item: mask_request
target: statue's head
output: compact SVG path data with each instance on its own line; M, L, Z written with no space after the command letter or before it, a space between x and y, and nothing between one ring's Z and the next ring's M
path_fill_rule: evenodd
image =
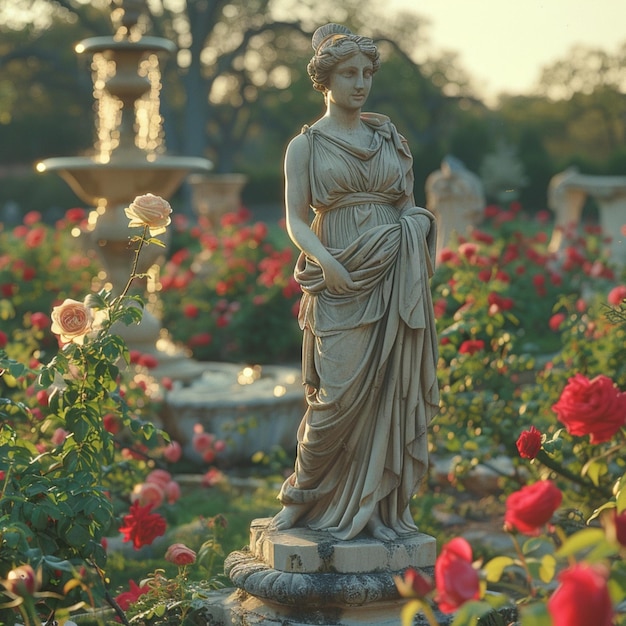
M337 65L357 54L362 53L371 60L374 73L378 70L380 63L378 51L372 39L354 34L347 28L338 24L330 23L318 28L312 36L312 46L315 52L307 67L308 74L313 82L314 89L326 94L329 88L331 74Z

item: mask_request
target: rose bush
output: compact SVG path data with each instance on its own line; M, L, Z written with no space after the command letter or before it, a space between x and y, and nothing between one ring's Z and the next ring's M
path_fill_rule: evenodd
M136 477L145 477L146 484L157 484L166 502L175 502L181 494L179 486L165 470L146 471L155 465L149 450L165 450L167 437L141 415L155 415L156 407L147 392L149 379L133 368L125 342L109 331L115 323L131 324L140 321L143 306L139 298L127 295L136 274L137 262L142 246L157 242L147 238L150 225L145 222L142 236L131 238L137 249L127 286L117 298L104 289L81 300L69 298L53 308L50 318L44 313L30 315L30 334L11 333L20 340L6 345L16 354L31 352L26 366L0 349L0 494L0 571L4 592L0 591L0 622L14 624L13 610L21 613L25 624L38 624L57 615L64 619L74 610L102 606L110 597L105 574L107 537L118 533L138 549L164 534L167 526L164 516L153 511L154 503L144 505L130 495ZM46 365L40 361L45 351L32 347L49 325L58 342L56 354ZM147 360L139 369L150 367Z

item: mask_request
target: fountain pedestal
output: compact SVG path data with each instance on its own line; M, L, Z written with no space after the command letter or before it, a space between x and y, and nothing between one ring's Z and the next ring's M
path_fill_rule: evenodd
M211 162L202 158L166 155L161 116L159 111L161 86L159 56L175 52L176 46L167 39L144 36L138 25L146 3L141 0L117 0L112 16L116 29L115 35L85 39L76 46L77 53L91 53L94 88L97 106L96 132L97 138L92 155L84 156L49 158L36 165L39 172L54 171L62 177L81 200L95 208L90 215L86 237L90 245L98 251L107 279L106 287L119 294L127 282L132 266L134 251L128 246L129 238L139 233L128 229L128 221L123 211L137 196L150 193L169 200L190 172L209 172L212 166ZM155 355L161 364L161 374L174 378L191 378L200 371L183 350L171 345L153 312L157 307L157 289L153 288L148 295L146 308L141 325L130 327L120 326L114 330L126 340L128 348ZM157 262L163 258L166 248L155 246L143 246L139 271L158 279ZM166 232L161 240L166 246L168 242Z

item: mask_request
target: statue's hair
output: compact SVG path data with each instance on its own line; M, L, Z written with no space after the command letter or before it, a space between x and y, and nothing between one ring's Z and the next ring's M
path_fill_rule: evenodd
M313 88L325 94L328 91L330 76L336 65L359 53L365 54L371 61L374 73L379 69L380 63L378 51L372 39L354 34L346 27L335 23L330 23L318 28L312 36L312 46L315 52L307 67L307 71L313 83Z

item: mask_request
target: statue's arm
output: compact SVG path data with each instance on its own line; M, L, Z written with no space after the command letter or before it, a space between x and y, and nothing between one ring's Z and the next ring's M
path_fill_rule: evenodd
M309 170L311 156L309 142L305 135L301 134L294 138L287 147L285 158L285 187L286 223L288 234L296 246L321 267L328 290L333 293L344 293L356 288L348 272L343 266L327 249L311 229L309 222L311 199L310 175Z

